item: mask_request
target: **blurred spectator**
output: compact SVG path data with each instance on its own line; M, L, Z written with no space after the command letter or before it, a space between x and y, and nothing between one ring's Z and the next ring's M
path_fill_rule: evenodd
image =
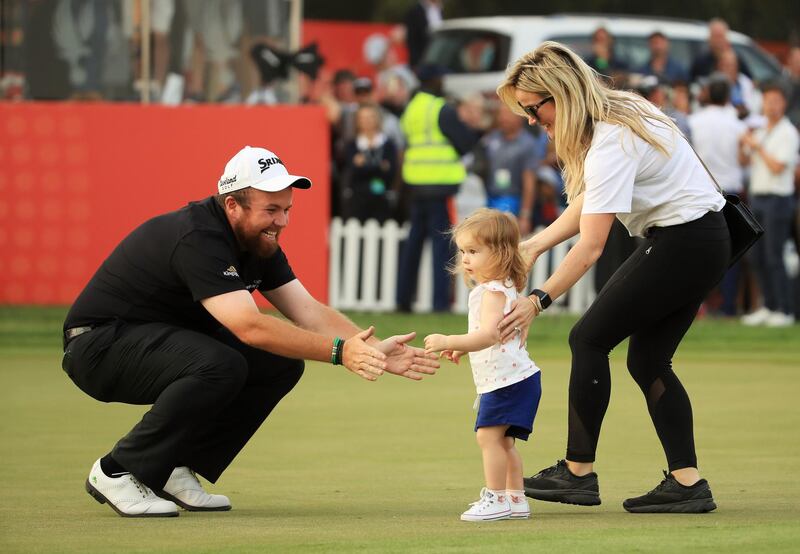
M537 183L536 202L533 212L532 229L542 226L547 226L556 220L566 206L566 196L564 192L564 183L559 161L556 155L554 144L537 125L536 133L532 133L539 147L539 151L543 154L543 159L537 171Z
M614 39L610 32L604 27L598 27L592 35L591 44L591 55L586 58L586 63L602 75L608 78L613 85L618 86L624 79L628 70L627 65L621 60L616 57L614 50Z
M708 30L709 34L708 37L707 49L695 57L692 64L690 72L690 78L693 83L701 77L706 77L718 69L719 60L723 53L733 48L728 39L729 26L726 21L720 18L715 18L709 21ZM738 64L740 71L749 77L751 74L748 67L740 59Z
M110 18L119 19L119 2L107 2L103 0L58 0L54 13L52 29L54 42L59 57L67 63L70 84L72 91L72 98L82 100L97 100L103 97L104 84L103 80L106 60L106 48ZM127 60L128 56L122 58Z
M687 116L692 112L692 94L689 85L685 82L677 81L672 84L668 94L669 103L674 111L681 113Z
M405 147L405 137L400 126L399 117L378 103L372 80L366 76L354 80L354 89L357 105L372 105L378 112L381 125L380 130L387 140L391 141L396 158L392 161L395 166L399 163L401 155ZM400 192L402 188L402 182L399 171L392 171L391 180L386 185L390 191L391 207L397 219L401 221L405 219L402 208L399 202ZM345 140L353 140L357 132L354 114L352 125L343 125L347 130L342 134ZM348 130L352 128L352 134Z
M29 2L23 5L23 23L22 66L24 70L27 92L26 97L35 100L61 100L67 98L71 92L69 81L69 69L66 63L57 55L53 33L46 31L52 29L57 5L51 1ZM37 40L29 40L32 36L37 36Z
M488 169L489 164L485 144L479 140L470 151L462 155L462 161L467 171L467 175L454 199L456 209L457 221L461 221L477 209L486 206L487 197L485 185L487 181ZM468 95L457 103L456 109L459 119L482 136L491 127L493 122L485 97L477 92Z
M331 137L331 182L332 194L331 201L332 215L336 216L341 214L341 203L344 186L342 179L342 173L345 161L344 152L347 141L345 137L347 131L345 122L352 121L357 105L354 87L355 76L350 70L340 69L334 74L330 91L320 95L320 102L325 108L330 123ZM350 137L354 136L353 132L350 132Z
M753 213L765 228L765 234L753 247L751 257L764 302L763 307L743 318L743 324L782 327L794 324L794 312L786 267L784 261L784 247L789 238L795 203L794 174L800 147L800 137L797 130L785 116L787 103L786 93L779 83L764 86L763 101L763 111L767 121L766 126L744 136L743 141L752 164L750 184L750 200Z
M523 236L530 233L533 213L536 202L536 171L542 160L537 154L537 144L532 135L524 130L525 119L513 113L505 104L501 103L496 116L496 129L483 138L486 149L488 161L487 179L485 183L487 194L487 206L511 213L518 218L520 232Z
M188 101L241 101L241 94L232 65L239 55L238 46L243 27L242 4L237 0L184 0L183 6L192 32L193 42L186 96Z
M152 53L152 82L147 84L150 88L152 98L159 98L164 88L166 78L169 67L171 50L169 36L175 15L176 7L176 0L149 0L150 27L153 47ZM142 16L141 9L142 3L137 0L124 0L123 29L133 51L133 74L135 75L134 88L139 92L145 84L141 79L141 65L138 61L140 54Z
M415 69L419 64L430 37L430 32L439 27L442 20L442 0L420 0L409 9L404 18L405 32L405 41L409 56L409 66Z
M800 128L800 46L793 46L789 51L784 71L788 84L791 88L787 111L787 117L796 127Z
M377 101L373 80L368 77L360 77L353 82L356 102L358 105L371 104L379 111L382 132L387 138L392 140L397 148L401 150L404 148L404 143L405 139L400 128L399 118L391 112L382 107ZM356 132L355 125L355 116L354 116L352 135L346 134L345 137L348 140L352 139Z
M688 72L679 62L670 56L670 44L667 36L658 30L648 37L648 45L650 52L650 58L647 64L638 70L645 75L653 75L657 77L662 81L670 84L676 81L686 81L688 78Z
M761 105L761 94L755 87L751 79L747 76L740 72L737 56L731 48L719 54L717 70L726 76L731 84L730 101L733 106L736 110L740 118L744 119L751 114L756 114L760 113Z
M410 311L415 294L423 243L426 238L431 238L433 254L433 311L450 311L450 276L447 267L451 259L451 245L447 233L451 224L448 205L451 197L458 192L459 186L467 175L460 156L471 150L478 139L478 135L459 119L456 110L444 101L442 87L443 67L422 65L417 72L422 86L413 97L402 116L401 123L407 146L402 167L403 179L410 193L410 210L411 228L401 252L398 279L397 306L400 311Z
M416 89L419 84L417 78L407 65L398 62L396 53L389 38L381 34L373 34L364 42L364 57L369 64L373 66L376 74L376 99L387 110L399 117L410 99L412 91Z
M240 59L246 61L245 66L241 72L242 76L241 94L248 104L274 104L286 99L285 92L274 81L263 82L261 74L256 63L252 63L252 57L251 53L254 47L262 45L284 52L288 47L288 28L290 3L283 0L242 0L243 31L240 43Z
M404 65L395 65L390 68L380 72L377 77L381 91L381 105L396 116L400 116L410 100L412 93L419 85L415 75Z
M480 92L476 92L459 99L456 103L456 109L459 119L473 129L482 133L489 129L492 125L492 118L488 111L485 97Z
M635 90L649 101L660 109L667 115L674 120L679 129L690 142L692 141L692 131L689 125L687 114L677 110L672 107L669 102L669 86L659 78L653 75L648 75L639 78L638 82L630 83L631 88Z
M715 75L708 83L706 96L708 104L689 117L689 124L692 130L693 144L697 153L704 162L724 192L743 195L743 173L741 165L741 141L748 128L739 118L729 104L730 92L730 85L725 75ZM737 302L739 284L740 262L727 271L720 285L722 299L721 312L728 316L734 316L738 313Z
M348 216L356 218L363 222L370 218L376 219L381 223L390 218L396 193L392 188L397 170L397 149L392 139L381 131L381 110L376 104L361 104L355 113L356 127L356 137L347 144L345 151L345 179L347 184L343 195L346 201Z
M24 32L26 7L21 1L0 2L0 100L22 100L24 96L25 81L24 54Z

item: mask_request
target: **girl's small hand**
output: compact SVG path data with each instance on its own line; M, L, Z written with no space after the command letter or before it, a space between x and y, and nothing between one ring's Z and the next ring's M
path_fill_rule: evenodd
M455 350L443 350L440 355L440 356L445 358L456 364L458 364L461 356L465 353L463 351Z
M446 350L446 344L447 336L440 334L432 334L425 337L424 341L425 349L426 353L438 352Z

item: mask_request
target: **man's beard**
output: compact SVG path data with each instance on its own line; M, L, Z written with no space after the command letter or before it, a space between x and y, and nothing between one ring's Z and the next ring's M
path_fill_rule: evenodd
M245 229L239 228L234 230L239 242L245 251L254 256L261 258L268 258L275 254L279 248L278 243L278 237L277 233L274 241L269 241L261 231L249 231Z

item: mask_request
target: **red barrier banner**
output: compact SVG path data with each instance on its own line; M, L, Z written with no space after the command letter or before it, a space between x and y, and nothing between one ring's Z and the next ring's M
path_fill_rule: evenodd
M0 104L0 304L70 304L103 260L123 237L147 219L216 193L216 184L228 160L245 145L265 147L277 153L291 172L309 177L313 183L311 190L296 190L289 226L281 235L282 245L298 278L317 299L327 302L330 183L329 127L323 109L309 106L238 106L194 105L171 107L112 104Z

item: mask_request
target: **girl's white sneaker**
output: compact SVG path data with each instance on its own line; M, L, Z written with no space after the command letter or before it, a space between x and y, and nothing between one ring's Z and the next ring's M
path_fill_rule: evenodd
M526 497L523 495L518 496L512 493L509 493L509 500L511 511L510 519L526 519L530 518L531 512L529 504Z
M461 520L475 522L494 521L508 519L512 513L510 504L505 491L491 491L484 487L481 491L479 500L470 504L470 508L461 515Z

